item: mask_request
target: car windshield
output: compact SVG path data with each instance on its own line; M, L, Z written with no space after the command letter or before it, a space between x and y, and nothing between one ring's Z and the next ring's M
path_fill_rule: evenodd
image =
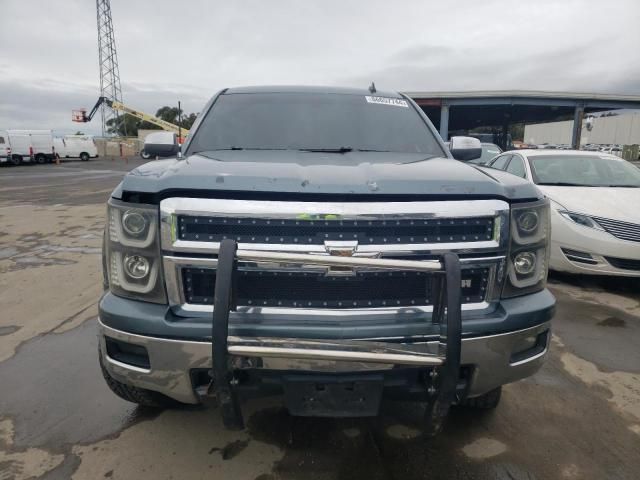
M487 145L483 144L482 147L482 151L481 156L478 160L485 164L503 151L496 145L491 144Z
M624 160L601 156L577 155L539 155L529 157L534 179L536 184L543 185L582 186L605 187L613 186L624 187L640 187L640 169Z
M440 144L425 122L408 102L403 99L350 94L268 93L224 94L217 99L197 130L188 148L187 154L216 150L257 149L323 151L333 153L345 153L357 150L427 154L425 156L446 156Z

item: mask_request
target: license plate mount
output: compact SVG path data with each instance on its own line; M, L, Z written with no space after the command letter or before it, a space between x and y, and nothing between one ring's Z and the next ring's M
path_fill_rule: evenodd
M344 377L324 376L310 377L306 375L300 376L287 376L284 380L284 394L286 407L293 416L321 417L360 417L377 416L382 396L384 381L381 375L362 377Z

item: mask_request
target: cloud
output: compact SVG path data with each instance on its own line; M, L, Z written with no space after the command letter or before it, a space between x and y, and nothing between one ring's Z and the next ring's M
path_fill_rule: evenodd
M366 87L373 79L380 89L429 91L459 90L532 89L640 94L640 64L636 62L640 33L636 20L640 15L640 3L635 0L616 0L603 7L601 0L514 2L504 0L431 2L404 0L402 7L380 0L346 2L339 0L284 0L228 2L190 1L187 6L168 0L139 1L111 0L124 100L127 105L152 113L160 106L182 101L185 110L197 112L216 91L227 86L274 84L346 85ZM79 128L70 121L70 109L93 106L99 94L95 3L84 0L3 0L0 18L0 128L50 128L64 132ZM95 121L81 128L96 133L100 125ZM37 25L25 35L24 25Z
M443 46L417 46L401 50L389 56L383 68L352 77L344 77L343 82L363 85L374 79L378 86L406 91L538 90L603 93L640 94L640 63L629 62L612 70L609 63L593 62L593 58L608 55L608 48L604 38L591 38L580 45L532 53L524 59L516 52L506 51L497 56L480 46L455 49Z
M95 88L91 86L71 86L66 83L48 80L21 82L7 81L0 78L0 90L2 97L0 104L0 128L33 129L50 128L57 134L73 133L78 130L95 135L101 134L100 120L98 114L89 124L76 123L71 120L71 111L80 108L91 109L97 100ZM161 105L177 105L177 99L181 100L183 111L188 112L198 112L208 99L204 96L199 96L179 86L166 85L162 88L146 88L131 84L124 84L123 89L136 99L136 108L153 114Z

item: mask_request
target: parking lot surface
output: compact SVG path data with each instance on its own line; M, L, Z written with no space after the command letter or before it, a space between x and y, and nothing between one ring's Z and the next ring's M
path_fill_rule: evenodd
M482 415L455 408L442 435L432 439L422 437L418 405L386 402L378 419L314 419L289 417L277 397L246 402L247 429L243 432L224 431L217 410L193 407L163 411L141 409L114 396L102 380L97 359L97 305L102 289L100 250L106 198L127 171L142 163L141 159L123 160L100 159L86 162L0 168L0 473L0 480L33 478L116 479L212 478L255 479L637 479L640 474L640 285L638 281L551 275L550 287L558 300L551 351L543 369L530 379L505 387L502 403L495 412Z

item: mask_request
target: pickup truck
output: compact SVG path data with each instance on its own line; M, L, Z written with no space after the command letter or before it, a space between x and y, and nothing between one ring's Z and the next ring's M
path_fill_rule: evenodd
M548 349L555 299L545 287L549 254L549 203L534 185L515 176L464 162L480 156L479 140L454 136L448 149L423 111L406 95L378 91L362 89L307 87L224 88L207 103L177 157L147 163L129 172L109 198L103 252L105 292L99 304L99 359L107 384L119 397L146 406L216 403L227 428L243 428L242 399L250 393L280 394L291 415L347 417L377 415L382 398L419 401L425 406L425 433L439 432L451 405L494 409L500 400L501 386L532 375L541 367Z

